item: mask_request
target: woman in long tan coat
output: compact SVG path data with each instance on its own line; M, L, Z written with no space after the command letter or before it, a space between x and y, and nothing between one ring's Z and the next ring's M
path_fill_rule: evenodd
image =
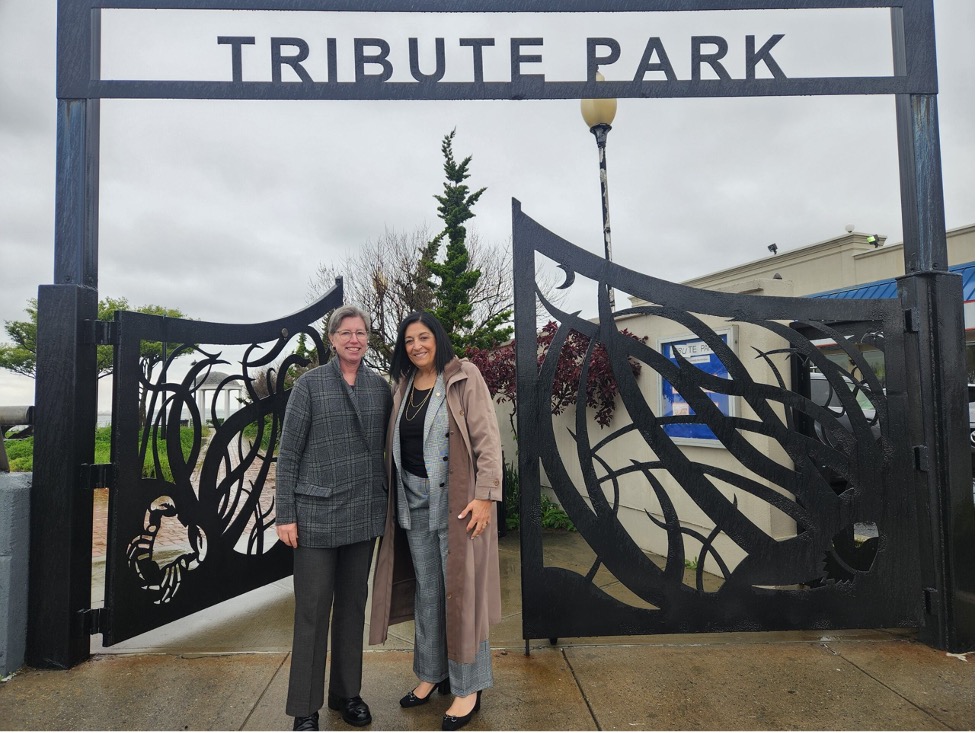
M456 695L442 720L442 730L456 730L467 724L480 708L482 691L493 684L489 643L489 627L501 620L498 546L495 502L502 500L503 471L499 430L493 401L477 367L454 356L449 337L437 319L429 313L414 312L401 323L392 360L392 376L398 380L387 438L390 477L387 515L374 578L369 642L376 645L385 642L389 625L415 619L414 671L420 682L399 703L407 709L428 703L436 689Z

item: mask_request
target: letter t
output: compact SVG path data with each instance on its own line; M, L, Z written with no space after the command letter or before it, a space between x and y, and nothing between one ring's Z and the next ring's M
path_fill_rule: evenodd
M235 37L219 36L216 41L220 45L232 45L232 82L239 83L243 81L242 76L242 45L246 44L255 45L255 37Z

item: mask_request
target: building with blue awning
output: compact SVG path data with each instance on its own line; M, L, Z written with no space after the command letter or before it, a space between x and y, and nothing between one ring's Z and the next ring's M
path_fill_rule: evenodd
M949 266L949 271L958 274L962 277L963 300L967 362L970 368L969 381L975 383L975 264L973 261ZM897 297L897 287L895 278L890 278L814 294L810 297L845 299L877 299Z
M896 279L890 278L859 285L812 294L811 297L846 299L872 299L897 297ZM963 299L966 317L965 321L967 330L975 331L975 313L974 309L975 289L975 265L974 261L950 266L948 271L958 274L962 277Z
M762 295L852 299L897 298L896 278L905 274L903 244L886 244L887 237L851 231L840 237L793 249L778 247L773 255L724 270L690 280L683 284L706 289ZM949 271L962 276L965 340L970 382L975 382L975 224L947 231Z

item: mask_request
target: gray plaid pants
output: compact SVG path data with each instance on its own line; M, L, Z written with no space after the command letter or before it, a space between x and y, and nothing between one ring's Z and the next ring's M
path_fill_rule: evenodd
M448 527L435 530L428 530L428 506L411 509L411 527L406 532L416 576L416 588L414 605L415 625L414 671L419 680L437 683L449 677L451 692L457 696L462 697L493 686L489 641L485 639L479 647L474 661L471 665L448 660L446 644L445 601L445 565L448 549ZM403 475L406 483L427 482L427 480L404 471ZM411 486L416 494L427 494L427 487Z

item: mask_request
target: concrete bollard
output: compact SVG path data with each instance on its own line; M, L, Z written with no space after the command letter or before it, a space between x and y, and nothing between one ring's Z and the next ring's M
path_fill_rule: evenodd
M0 676L6 676L18 670L23 664L26 645L28 594L28 573L31 473L0 473Z

